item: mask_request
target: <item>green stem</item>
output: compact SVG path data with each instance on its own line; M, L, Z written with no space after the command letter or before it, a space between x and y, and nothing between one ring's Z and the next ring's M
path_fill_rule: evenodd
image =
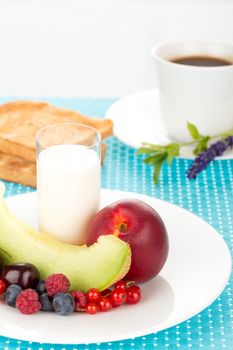
M180 143L180 147L182 147L192 145L198 143L203 137L199 138L195 140L193 140L188 142ZM211 136L210 140L224 136L222 134L218 134L216 135Z

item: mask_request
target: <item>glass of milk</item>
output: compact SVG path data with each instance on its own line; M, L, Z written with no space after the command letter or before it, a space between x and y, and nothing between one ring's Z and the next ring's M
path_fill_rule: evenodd
M49 234L64 242L81 245L85 244L87 227L91 219L95 214L99 208L100 198L100 155L101 137L98 131L91 127L82 124L74 123L47 125L36 134L37 154L37 181L38 207L39 227L41 231Z

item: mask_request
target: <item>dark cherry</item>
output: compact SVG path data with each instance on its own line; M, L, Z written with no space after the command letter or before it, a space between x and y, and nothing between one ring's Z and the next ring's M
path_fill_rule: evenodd
M30 288L35 289L38 283L40 278L39 273L37 269L34 265L27 263L17 263L13 264L5 265L2 270L2 279L6 281L8 285L12 284L16 284L20 286L23 290L24 289Z

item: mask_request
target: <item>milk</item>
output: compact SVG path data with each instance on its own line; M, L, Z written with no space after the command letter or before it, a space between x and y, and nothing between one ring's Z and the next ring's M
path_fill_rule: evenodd
M85 244L87 226L90 220L99 208L100 194L100 161L97 152L84 146L83 145L56 145L43 150L39 153L37 163L37 181L38 201L39 227L41 231L52 235L64 242L76 244Z

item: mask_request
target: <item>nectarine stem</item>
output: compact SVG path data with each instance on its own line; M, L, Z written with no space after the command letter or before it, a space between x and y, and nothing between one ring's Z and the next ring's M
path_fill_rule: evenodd
M125 233L126 232L128 227L126 223L121 223L119 226L119 228L120 232Z

